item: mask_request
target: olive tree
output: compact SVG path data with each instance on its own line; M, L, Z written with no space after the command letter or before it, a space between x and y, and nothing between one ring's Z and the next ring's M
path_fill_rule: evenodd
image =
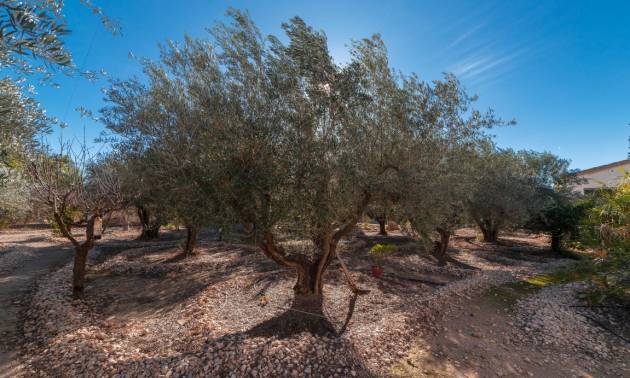
M465 150L460 146L452 146L444 158L433 166L437 174L427 181L417 182L411 187L412 191L406 198L403 215L409 226L413 235L421 239L429 244L430 251L438 261L438 265L443 266L450 260L447 253L451 237L456 229L466 224L469 219L465 210L466 202L469 197L470 184L474 173L470 166L469 161L470 152Z
M45 208L55 221L61 234L72 243L75 249L72 280L73 294L77 297L82 295L85 285L85 276L88 253L94 247L99 231L95 229L95 224L101 218L110 212L119 209L123 199L120 194L120 183L113 169L108 164L107 160L98 161L85 159L85 150L76 155L72 154L70 149L62 149L61 153L55 155L42 152L33 156L28 169L30 175L32 196L36 204ZM85 234L83 239L79 238L72 233L68 221L64 216L69 208L76 209L80 215L79 224L85 225Z
M325 35L314 30L297 17L282 26L289 41L285 45L276 38L263 39L249 18L234 12L234 23L213 28L219 65L229 94L225 122L218 122L215 130L218 150L216 164L221 168L218 180L224 190L225 200L240 221L253 225L258 244L265 255L279 264L296 270L294 306L313 312L321 312L324 274L337 254L340 240L351 232L369 205L382 191L384 181L396 180L415 163L410 157L414 148L421 148L417 140L433 132L420 117L411 90L397 81L388 65L386 50L378 35L352 45L352 61L346 66L337 66L329 54ZM311 248L304 251L295 251L281 240L290 231L294 237L309 240Z
M202 43L186 38L185 44L181 47L174 43L162 48L162 56L159 62L144 61L144 71L148 79L147 86L135 80L114 83L108 92L107 99L110 105L102 110L103 119L107 127L116 134L117 149L124 151L132 162L128 177L129 189L139 210L139 217L148 237L154 236L149 217L153 213L157 225L167 219L184 224L187 230L187 239L183 254L188 255L193 253L200 228L219 222L219 217L222 213L216 195L215 184L212 180L214 166L208 162L213 148L209 141L214 115L207 116L207 103L202 103L197 92L204 91L203 96L212 96L213 88L208 87L214 82L212 77L204 76L197 65L212 61L211 51Z
M337 65L329 54L325 33L314 30L297 17L282 25L287 42L273 36L263 37L247 15L230 9L231 22L211 27L209 39L186 38L182 44L171 43L164 48L159 61L145 63L146 81L133 80L114 83L107 96L109 104L102 112L105 123L115 135L117 149L131 151L146 164L141 177L151 177L163 189L158 200L172 206L175 216L194 224L212 223L214 217L230 219L245 226L264 255L280 265L295 270L294 306L302 311L321 314L325 273L335 258L339 260L352 290L359 293L338 253L340 242L351 232L370 206L385 201L402 205L411 190L399 190L407 185L414 190L442 173L434 165L445 159L451 148L465 144L469 133L474 133L490 119L471 109L467 121L459 120L465 110L461 89L450 75L440 82L428 84L415 77L397 74L390 67L384 43L378 35L351 44L351 61L344 65ZM459 123L450 122L449 117L457 118Z
M570 162L547 152L522 151L521 153L532 175L537 181L537 201L538 207L533 209L531 217L524 226L529 230L549 233L551 242L551 250L560 251L562 242L565 237L578 232L580 222L585 215L587 208L584 203L580 201L572 189L581 180L569 168Z
M155 170L162 173L165 186L175 185L166 192L177 192L173 200L177 207L200 210L208 207L246 226L261 251L272 260L296 271L295 306L321 312L323 275L336 255L339 242L352 231L387 175L402 169L409 160L404 154L421 126L406 112L407 100L404 89L395 84L388 66L384 46L378 37L358 42L353 46L353 62L344 66L336 65L329 54L325 35L312 29L297 17L283 25L288 38L287 45L274 37L263 38L248 17L236 11L230 11L234 23L216 25L207 41L187 39L183 45L170 45L158 62L146 65L147 85L132 81L117 84L108 96L111 105L103 111L107 126L123 139L123 145L154 154ZM387 80L393 100L382 101L382 109L398 122L381 122L374 110L378 101L377 78ZM308 247L295 251L283 241L288 237L303 239Z
M484 144L479 148L474 160L476 173L471 190L471 195L467 204L468 213L480 229L486 242L495 242L501 229L523 225L534 214L543 206L543 198L539 194L540 182L546 178L528 164L528 152L516 152L510 149L500 149L491 144Z
M0 187L2 177L8 175L10 171L18 169L25 155L37 146L36 137L49 131L49 119L34 99L25 95L21 86L10 78L0 79L0 116L2 120L0 124Z
M452 75L446 74L443 80L435 81L433 86L426 89L422 98L423 120L435 131L421 139L423 146L422 153L415 156L415 170L410 173L400 190L405 190L402 218L410 225L412 233L426 241L430 241L436 233L437 239L433 244L432 252L438 260L439 265L445 265L448 259L446 254L452 233L467 220L465 209L477 173L473 161L475 150L488 139L483 130L506 123L496 117L491 110L483 113L473 108L476 97L468 95L457 79Z

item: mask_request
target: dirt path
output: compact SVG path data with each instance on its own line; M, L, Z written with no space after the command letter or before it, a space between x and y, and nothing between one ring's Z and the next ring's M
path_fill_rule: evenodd
M596 377L619 377L630 376L630 365L623 361L630 360L630 347L595 325L555 313L546 320L548 328L539 332L532 323L519 321L518 301L536 301L540 290L523 282L518 282L499 286L470 298L457 305L456 310L441 319L434 329L416 341L409 355L392 369L393 375L403 377ZM554 329L564 338L578 340L580 349L554 342ZM602 346L614 351L603 358L596 354ZM528 309L528 315L533 308L550 309L549 303L537 303ZM547 291L562 290L563 285L542 289ZM598 340L584 338L590 331ZM541 338L548 338L549 342L540 343ZM562 292L563 298L574 293Z
M0 378L9 377L14 377L20 374L21 368L19 361L17 348L22 337L20 327L19 315L23 305L27 304L29 292L37 280L44 275L60 267L69 261L72 255L71 249L56 241L49 239L46 235L47 231L29 231L11 232L0 234Z

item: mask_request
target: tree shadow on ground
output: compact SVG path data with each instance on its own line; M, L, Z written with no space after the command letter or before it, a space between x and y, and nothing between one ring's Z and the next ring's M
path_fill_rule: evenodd
M236 332L205 340L200 345L174 356L158 356L142 359L131 359L114 364L117 371L131 370L146 371L154 366L161 369L167 366L174 368L189 358L192 362L177 373L184 375L202 371L211 376L252 376L243 370L243 365L254 362L253 369L264 372L269 369L279 369L271 373L272 376L292 376L294 369L300 375L308 375L303 371L304 365L310 365L312 376L322 376L339 375L339 369L345 369L341 376L349 376L351 370L353 376L364 377L372 377L376 376L366 365L350 341L343 337L354 311L357 295L349 301L346 319L340 328L336 329L332 322L322 313L306 313L302 305L294 305L282 313L241 332ZM313 364L322 351L320 344L324 344L328 354L319 361L319 367ZM280 353L280 360L274 353Z

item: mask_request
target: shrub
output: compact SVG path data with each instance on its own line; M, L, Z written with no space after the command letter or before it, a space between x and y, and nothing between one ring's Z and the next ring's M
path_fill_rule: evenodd
M369 250L369 255L376 257L381 257L385 255L393 253L397 251L397 246L392 244L383 244L379 243L375 245Z
M581 238L583 244L596 250L596 256L592 261L592 272L589 277L590 291L583 296L591 302L600 302L608 299L612 299L630 303L630 176L627 176L613 192L602 191L599 197L595 200L596 204L590 211L581 230Z

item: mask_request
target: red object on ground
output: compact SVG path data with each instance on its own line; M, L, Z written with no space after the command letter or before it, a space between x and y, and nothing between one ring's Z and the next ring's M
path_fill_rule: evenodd
M383 272L383 268L377 265L373 265L371 269L373 277L379 278L382 276Z

